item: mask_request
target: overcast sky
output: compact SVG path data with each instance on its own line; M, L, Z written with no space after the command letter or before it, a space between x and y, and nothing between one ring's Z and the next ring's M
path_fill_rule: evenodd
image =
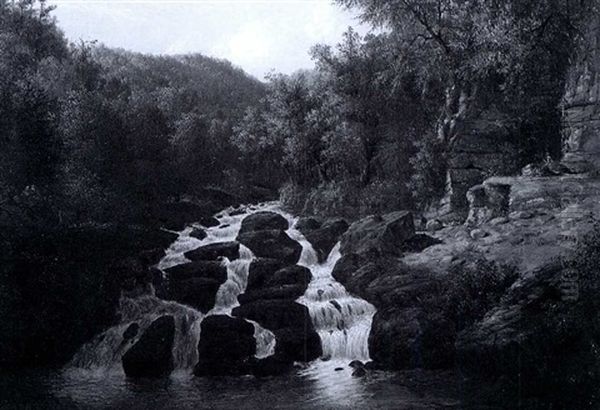
M351 25L361 33L366 33L368 27L359 25L356 13L347 11L327 0L103 0L50 0L49 3L57 6L54 14L69 40L96 40L110 47L118 47L134 51L157 54L175 54L199 52L206 55L228 59L260 79L272 69L285 73L313 66L308 53L311 46L317 43L336 44L340 41L342 33Z

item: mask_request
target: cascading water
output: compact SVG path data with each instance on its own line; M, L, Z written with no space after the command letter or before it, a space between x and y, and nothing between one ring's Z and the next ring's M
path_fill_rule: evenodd
M124 353L139 340L139 336L149 327L152 322L162 315L169 314L175 318L175 334L173 348L174 369L187 372L199 361L197 348L200 337L201 323L204 318L211 315L231 315L232 309L239 305L238 298L246 289L250 264L254 256L247 247L240 245L240 258L232 261L225 258L222 262L227 268L227 279L218 289L215 299L215 306L206 314L187 306L175 302L165 301L150 295L133 299L121 297L119 312L121 319L120 324L107 330L82 347L71 361L68 367L90 369L97 371L122 371L121 360ZM237 237L242 221L247 215L259 210L271 210L274 204L265 204L257 207L248 207L244 211L229 209L218 215L219 225L211 228L205 228L206 238L200 240L190 236L195 226L189 227L178 233L178 239L167 249L165 257L156 265L162 272L171 267L189 262L183 255L187 252L212 243L232 241ZM275 353L275 337L273 333L254 322L249 321L254 325L257 347L256 358L265 358ZM126 330L134 323L140 326L133 337L125 338Z
M311 270L313 277L304 295L296 301L308 307L312 322L321 339L324 359L355 360L369 360L368 339L375 308L366 301L353 297L331 275L333 268L340 257L339 244L335 246L325 263L319 263L313 247L294 226L297 219L279 209L278 203L266 203L258 206L235 210L231 208L216 216L220 225L204 229L207 235L202 241L191 236L194 227L189 227L178 233L178 238L167 250L165 256L157 266L163 272L170 267L189 262L183 254L199 247L219 242L235 241L244 217L258 211L269 211L279 213L288 220L290 227L286 233L301 244L302 252L298 264ZM121 324L106 331L81 348L70 363L70 367L103 370L122 370L121 357L139 338L155 319L166 314L173 315L176 327L173 349L174 366L177 370L188 373L198 361L197 347L200 338L201 324L204 318L211 315L231 315L232 309L239 305L238 298L246 289L250 264L255 256L247 247L240 245L240 257L232 261L225 258L221 261L227 267L227 278L216 294L214 307L206 315L180 303L165 301L151 295L132 299L122 297L120 305ZM257 343L256 358L263 358L274 354L276 340L273 333L253 322L255 330L254 335ZM139 327L134 336L124 337L126 331L135 322Z
M374 306L363 300L351 296L346 290L343 285L336 281L331 274L335 265L341 256L339 243L335 245L325 262L319 264L316 252L312 246L300 232L294 228L296 220L288 214L282 213L290 222L292 228L288 230L289 236L300 243L303 249L298 265L304 266L310 269L313 277L304 295L298 299L298 303L305 305L309 310L312 322L320 337L322 345L323 357L329 359L347 359L365 361L369 360L368 339L374 314L376 310Z

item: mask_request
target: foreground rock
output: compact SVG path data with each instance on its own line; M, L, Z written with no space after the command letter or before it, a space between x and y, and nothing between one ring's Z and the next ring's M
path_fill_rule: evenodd
M293 264L297 263L300 257L302 249L301 245L297 242L293 240L282 230L263 230L259 231L251 231L239 234L236 240L249 248L255 255L259 257L277 259L287 264Z
M194 369L194 375L199 376L214 376L241 375L251 373L256 351L256 342L254 336L254 326L245 320L222 315L205 317L201 325L201 337L198 346L199 361Z
M519 393L526 397L536 397L562 404L560 408L583 408L589 405L591 397L596 397L597 387L600 382L600 356L598 350L600 323L587 315L598 311L596 278L589 282L587 280L597 276L598 248L596 243L592 252L586 251L570 267L563 262L552 263L519 280L507 293L500 304L488 312L482 320L459 334L456 342L457 362L461 369L469 374L493 381L502 376L507 396ZM589 265L593 260L595 266Z
M317 253L319 261L322 262L326 260L333 248L337 243L342 235L348 230L348 224L344 219L340 219L327 222L317 229L301 231L314 248Z
M288 221L282 216L276 213L263 211L265 212L257 212L246 217L242 222L239 233L241 234L250 232L266 230L287 230L289 226Z
M231 261L239 258L239 243L234 241L229 242L219 242L210 244L185 253L184 256L191 261L206 260L217 260L221 258L226 258Z
M407 211L399 211L381 216L371 216L354 223L344 235L341 244L341 251L343 255L354 254L361 255L367 257L386 255L399 255L402 251L400 249L403 243L415 235L414 223L412 214Z
M169 375L173 368L173 358L171 353L174 339L175 329L175 322L173 316L162 316L154 321L142 335L138 341L125 353L122 359L123 368L127 376L132 377L161 377Z
M276 337L276 354L291 361L310 361L319 357L322 353L320 339L312 325L308 310L305 306L289 300L258 300L233 309L233 316L246 318L255 321L265 328L273 331Z
M369 350L372 358L380 367L388 369L414 369L418 368L437 369L450 368L454 362L454 332L450 324L443 326L419 307L406 307L404 308L387 308L376 313L369 338Z

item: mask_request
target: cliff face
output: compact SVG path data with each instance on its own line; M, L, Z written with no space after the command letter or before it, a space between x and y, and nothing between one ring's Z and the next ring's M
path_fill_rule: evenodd
M600 168L600 21L593 21L590 25L583 47L576 57L568 74L563 102L563 121L564 163L575 171L586 171Z
M481 117L467 123L465 127L465 134L452 149L449 156L445 195L441 202L438 217L446 222L457 221L463 222L468 213L467 191L473 186L481 183L487 178L494 175L509 175L517 172L516 153L514 146L507 142L511 139L509 128L503 125L508 121L501 113L493 109L483 112Z

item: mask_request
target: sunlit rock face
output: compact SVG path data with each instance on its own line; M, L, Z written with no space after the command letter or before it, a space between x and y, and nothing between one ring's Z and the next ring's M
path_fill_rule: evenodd
M592 21L586 36L585 43L570 70L567 79L563 105L564 163L574 172L583 172L600 168L600 31L600 21Z

